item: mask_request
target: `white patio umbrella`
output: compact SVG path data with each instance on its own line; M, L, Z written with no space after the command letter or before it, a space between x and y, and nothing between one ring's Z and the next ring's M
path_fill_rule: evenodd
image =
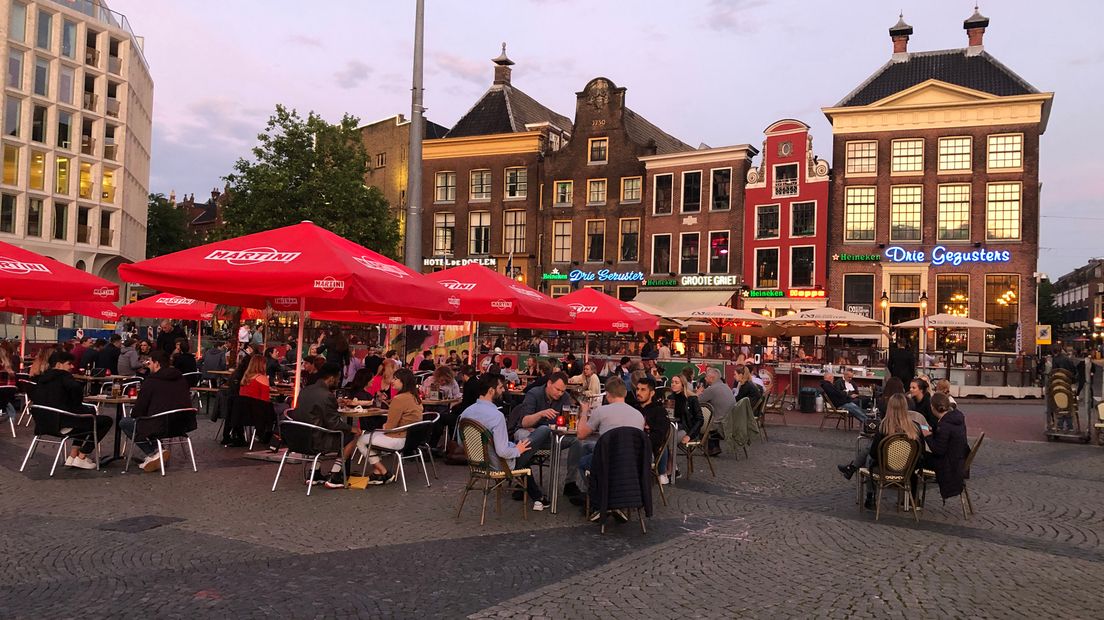
M997 329L998 326L967 317L948 314L936 314L907 321L894 325L895 328L924 328L947 329L965 329L972 328Z

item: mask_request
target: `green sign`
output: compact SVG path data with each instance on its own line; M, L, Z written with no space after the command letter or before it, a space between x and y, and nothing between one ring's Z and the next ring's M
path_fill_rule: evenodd
M883 257L879 254L855 254L837 253L832 256L833 260L841 262L880 262Z
M672 287L678 285L678 281L675 279L649 279L642 281L642 285L646 287Z
M569 279L568 274L563 274L556 272L551 273L546 273L542 274L542 280L549 281L565 281Z
M785 292L781 290L751 290L746 292L746 297L751 298L780 298L785 297Z

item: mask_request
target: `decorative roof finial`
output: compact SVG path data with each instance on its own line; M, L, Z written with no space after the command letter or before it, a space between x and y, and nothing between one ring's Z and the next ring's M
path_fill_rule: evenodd
M491 60L496 64L502 66L507 66L515 64L514 62L509 59L506 53L506 44L507 43L503 42L501 48L501 54L496 58Z

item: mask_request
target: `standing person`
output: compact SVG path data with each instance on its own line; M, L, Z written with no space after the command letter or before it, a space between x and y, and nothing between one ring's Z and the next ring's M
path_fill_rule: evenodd
M251 333L250 328L247 322L242 321L238 329L237 340L239 344L239 349L243 348L251 342Z
M142 368L142 366L139 355L135 347L135 341L128 337L122 344L117 364L120 376L129 377L137 375Z
M891 343L891 347L887 359L887 369L890 375L899 379L903 385L908 385L916 375L915 360L911 351L904 347L898 342Z
M347 366L351 355L348 341L341 331L335 328L330 334L325 343L325 354L327 363L333 363L343 367Z
M542 336L538 336L538 354L541 356L547 356L549 353L549 346L547 341Z
M176 339L185 337L183 330L178 327L174 327L170 320L161 320L160 327L156 340L156 348L165 352L171 355L175 348Z
M941 496L944 500L961 494L964 486L965 468L965 460L969 451L965 418L962 412L955 408L946 394L938 392L931 397L931 409L938 423L933 432L927 435L925 439L930 452L928 456L931 468L935 473Z
M192 407L190 388L183 374L176 368L170 366L168 355L159 350L151 354L149 377L143 383L131 415L120 420L120 430L133 440L137 419L168 411ZM144 438L134 442L146 457L139 466L145 471L150 472L158 470L162 461L168 463L169 451L157 453L154 442Z
M373 376L377 373L381 364L383 363L383 357L379 353L379 349L376 347L369 347L367 355L364 360L364 368L368 370Z
M80 364L84 353L90 345L91 341L91 338L87 336L81 336L77 341L71 352L74 357L74 359L78 364L77 369L81 368Z
M254 347L254 351L262 351L265 344L265 336L264 331L262 328L263 325L259 320L257 326L253 329L250 342Z
M641 360L656 360L659 356L659 352L653 339L650 334L644 334L644 342L641 349Z
M417 422L422 419L423 407L418 394L418 387L412 371L404 368L395 372L395 380L398 384L397 392L389 404L387 419L382 428L386 431ZM358 440L358 449L367 457L368 461L373 467L373 472L369 477L369 484L385 484L396 481L396 473L387 469L380 460L378 453L372 450L373 446L394 450L402 450L405 445L406 436L404 432L386 434L374 432L367 435L362 434Z
M106 368L111 375L119 375L118 366L118 360L121 353L121 343L122 337L118 334L113 334L108 343L100 352L97 361L97 367Z
M78 362L79 368L89 372L97 366L101 352L106 345L106 341L102 339L97 339L87 348L83 352L82 357ZM43 359L43 366L38 374L41 374L48 366ZM36 374L33 370L33 364L31 373L32 377Z
M83 404L84 387L72 377L73 359L72 354L65 352L53 352L48 359L50 368L38 376L30 394L31 401L35 404L79 414L90 413L90 409ZM94 439L74 440L68 457L65 462L66 466L84 469L96 469L96 463L88 456L95 451L95 446L106 436L112 425L112 418L105 415L96 415L96 435ZM91 433L93 425L90 419L79 419L65 422L74 424L69 434L84 433Z

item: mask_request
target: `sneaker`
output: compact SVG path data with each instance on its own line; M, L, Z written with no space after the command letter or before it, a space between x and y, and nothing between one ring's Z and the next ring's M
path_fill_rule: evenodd
M658 477L659 484L662 485L669 485L670 483L669 477L665 474L660 474Z
M382 474L378 474L374 473L369 475L369 479L368 484L379 485L387 484L395 480L395 474L389 471L386 471Z
M857 469L851 463L846 465L837 465L838 469L847 480L853 479L852 478Z
M345 488L345 482L343 474L340 472L334 472L330 474L329 478L324 481L324 487L332 489L341 489Z
M149 472L153 472L158 470L160 465L160 455L154 455L152 456L148 456L140 463L139 467L144 471Z
M319 469L315 469L312 474L310 478L304 480L304 484L316 485L322 484L325 482L326 478Z
M551 503L548 498L543 498L534 502L532 508L533 511L538 512L543 511L546 507L550 507Z
M65 466L69 467L73 467L73 463L74 457L70 456L67 456L65 460Z
M96 463L91 459L86 457L80 456L73 458L71 466L74 467L88 470L92 469L96 469Z
M589 517L589 521L593 522L597 522L601 519L601 515L602 516L600 511L594 511Z
M627 514L623 510L619 509L615 509L610 512L616 520L620 523L624 523L628 522L629 518Z
M397 478L397 472L393 471L388 471L382 476L384 477L383 484L388 484L396 482Z

